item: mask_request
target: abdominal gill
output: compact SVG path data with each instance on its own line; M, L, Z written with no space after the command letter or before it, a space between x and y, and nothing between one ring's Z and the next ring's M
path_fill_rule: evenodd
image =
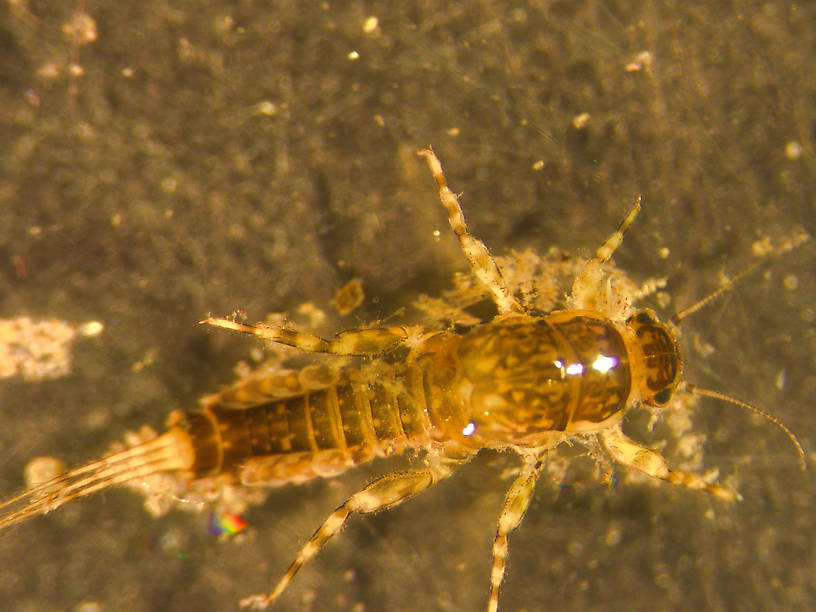
M181 428L174 428L159 437L129 449L108 456L80 467L37 485L0 504L0 530L24 521L36 515L48 513L73 499L86 496L108 487L163 471L188 470L193 464L193 455L191 451L189 434Z

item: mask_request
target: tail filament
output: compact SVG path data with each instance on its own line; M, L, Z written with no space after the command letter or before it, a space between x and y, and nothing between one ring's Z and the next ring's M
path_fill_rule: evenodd
M188 433L175 427L158 438L87 464L26 490L12 498L0 503L0 530L22 522L36 515L49 513L71 500L89 495L105 488L163 471L191 469L192 458Z

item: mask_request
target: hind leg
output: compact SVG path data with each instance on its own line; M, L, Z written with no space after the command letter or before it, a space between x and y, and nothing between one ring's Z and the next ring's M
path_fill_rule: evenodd
M314 558L329 539L341 530L352 513L369 514L393 507L420 493L437 482L451 475L457 465L468 459L464 458L437 461L427 468L388 474L379 478L352 496L329 516L300 551L286 572L269 595L260 594L247 597L241 601L241 606L256 609L264 609L281 595L300 568Z

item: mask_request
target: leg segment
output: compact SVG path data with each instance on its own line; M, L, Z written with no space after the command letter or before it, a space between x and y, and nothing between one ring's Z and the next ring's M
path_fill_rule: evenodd
M416 495L452 473L456 464L464 461L438 462L427 468L388 474L379 478L352 496L329 516L308 542L302 547L294 561L269 595L260 594L247 597L241 601L241 606L256 609L264 609L281 595L300 568L316 556L329 539L341 530L352 512L364 514L372 513L393 507Z
M569 299L569 307L575 309L594 309L607 314L614 319L627 309L627 305L618 303L612 294L611 287L604 287L604 282L606 275L603 266L611 257L616 249L621 244L625 233L640 211L642 198L638 197L634 204L617 228L597 250L593 256L584 266L573 283Z
M664 480L673 484L682 485L692 489L705 490L720 499L727 502L741 501L742 497L738 493L707 482L694 474L672 470L668 466L666 460L658 453L638 444L626 436L619 429L611 428L600 435L603 445L615 461L622 464L640 471L650 476Z
M621 244L625 233L638 214L641 208L641 196L638 196L634 204L617 228L598 249L590 262L596 261L599 263L605 263L610 259L614 252Z
M500 270L483 242L473 237L468 231L461 207L456 196L447 185L440 161L431 149L418 151L418 155L425 157L431 172L438 186L440 200L447 212L450 226L459 239L463 252L469 261L474 274L490 292L497 307L500 315L504 315L523 312L522 308L507 287L501 274Z
M373 356L388 353L412 338L419 339L422 334L422 329L405 326L392 326L346 330L327 340L307 332L263 324L249 325L227 319L208 317L198 323L227 329L256 336L265 340L291 346L305 351L328 353L338 355Z
M493 560L490 579L491 585L491 591L488 606L488 612L497 612L499 591L503 581L508 551L508 534L517 528L522 520L531 500L537 478L543 466L542 458L536 458L526 462L522 468L521 472L512 485L506 496L503 508L498 521L497 531L493 545Z

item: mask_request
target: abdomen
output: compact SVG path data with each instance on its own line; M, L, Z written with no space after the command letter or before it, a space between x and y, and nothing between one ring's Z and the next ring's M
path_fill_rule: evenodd
M450 438L451 432L461 433L464 422L463 410L458 402L449 402L439 390L442 383L450 383L456 376L456 368L434 368L434 359L420 358L392 366L380 362L357 370L346 370L337 382L315 390L292 393L284 397L265 396L259 387L270 386L264 378L247 381L205 399L204 414L214 423L208 440L200 435L196 445L214 457L195 476L234 472L245 484L271 485L300 482L319 476L333 476L377 456L387 456L412 448L425 448L434 440ZM289 389L298 383L289 380Z

